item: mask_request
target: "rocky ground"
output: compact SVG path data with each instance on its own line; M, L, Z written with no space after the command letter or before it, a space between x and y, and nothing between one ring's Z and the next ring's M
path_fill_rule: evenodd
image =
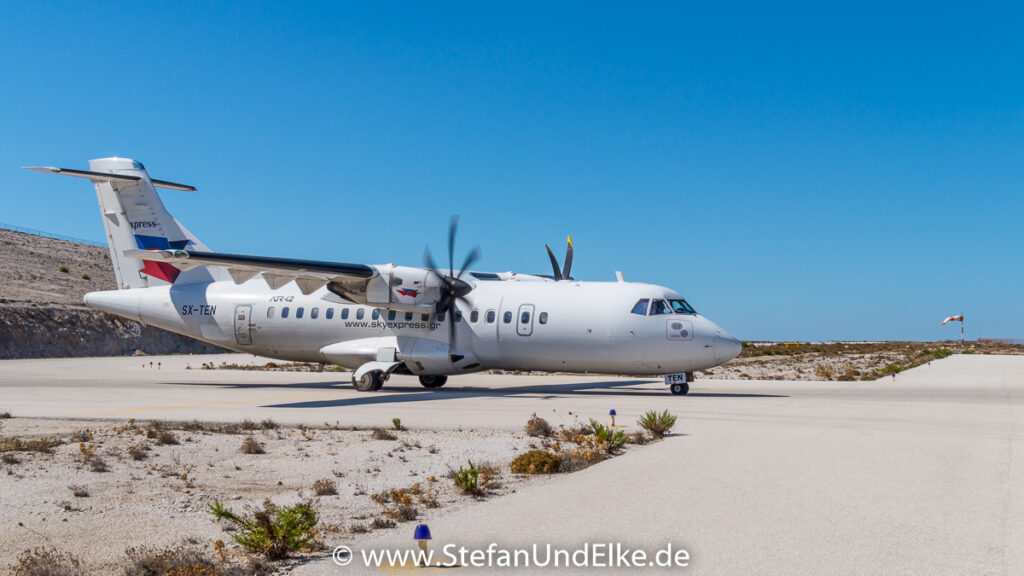
M792 343L760 342L746 343L740 356L724 365L698 373L697 378L756 380L848 380L874 380L954 354L1024 354L1024 345L990 341L960 343L946 342L860 342Z
M210 554L223 541L226 555L242 555L223 521L214 520L207 508L217 499L240 513L258 506L267 498L279 506L311 501L320 514L320 546L305 557L314 557L360 533L373 530L408 529L409 521L426 521L441 510L461 507L518 490L524 483L546 481L540 477L510 474L508 464L515 456L547 442L523 434L491 430L396 430L392 423L383 423L380 431L351 429L327 422L314 428L282 427L270 421L228 424L155 424L130 421L87 421L5 418L0 439L0 567L12 566L25 550L51 546L80 559L88 574L121 574L129 547L167 548L194 545ZM452 474L469 461L492 470L483 496L468 496L455 486ZM395 515L373 497L392 489L413 489L413 517ZM255 443L263 453L245 453L244 443Z
M202 353L222 352L221 349L156 328L125 320L84 306L81 300L86 292L117 289L107 249L8 230L0 228L0 320L0 358L78 357L131 354L137 351L149 354Z

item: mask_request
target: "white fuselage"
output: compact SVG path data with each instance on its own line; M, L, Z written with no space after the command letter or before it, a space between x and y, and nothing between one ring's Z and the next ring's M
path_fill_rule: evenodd
M456 322L456 347L447 347L449 317L354 304L322 288L305 296L294 283L272 290L258 277L239 284L227 280L90 293L85 300L90 306L234 350L285 360L332 363L353 368L373 359L379 349L391 346L413 374L455 374L491 369L647 374L694 372L721 364L738 355L741 346L736 338L700 314L641 315L631 312L638 300L681 298L668 288L648 284L533 280L477 280L466 301L457 304L462 317Z

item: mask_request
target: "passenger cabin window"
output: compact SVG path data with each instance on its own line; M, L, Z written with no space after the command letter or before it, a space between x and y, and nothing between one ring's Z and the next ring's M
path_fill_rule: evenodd
M479 311L474 309L471 313L470 318L470 322L473 323L477 323L479 319Z
M334 309L332 308L328 308L325 313L325 317L328 321L329 320L333 319L334 315Z
M361 308L359 308L358 310L357 308L356 316L357 320L361 320L364 318L365 314L365 309Z
M373 309L372 314L372 319L375 320L379 319L380 315L380 310L378 309Z
M511 323L513 316L512 312L510 311L506 311L503 316L503 322L507 324Z
M289 314L289 307L283 307L282 310L281 314L281 318L288 318Z
M428 322L429 320L429 314L421 314L421 321L424 322Z
M528 324L530 320L530 314L528 311L524 311L521 315L520 323L523 324Z
M640 299L634 306L630 313L642 316L646 316L649 299Z
M410 322L408 321L412 321L413 317L413 313L411 312L406 312L405 315L405 321Z
M394 321L396 318L396 311L394 310L389 310L388 313L388 321Z
M275 307L272 306L267 308L267 318L269 319L274 317Z
M349 315L349 309L347 308L343 308L341 312L341 319L345 320L348 319Z
M462 322L463 316L462 318L462 313L460 310L456 310L455 313L455 320L458 324L458 322Z
M486 314L486 319L487 323L494 323L496 319L496 314L495 310L488 310Z
M546 324L548 320L548 313L546 312L541 312L538 317L538 320L540 324Z
M651 301L651 308L650 315L654 315L671 314L672 311L668 304L665 300L657 299Z
M669 302L672 308L674 313L681 314L696 314L695 310L685 300L681 299L670 299Z
M442 323L445 321L445 314L446 313L442 312L436 315L437 322Z
M311 319L317 319L319 315L319 309L315 306L311 311L310 315Z
M304 308L302 307L298 307L296 311L296 316L295 314L296 319L300 319L303 318L304 312Z

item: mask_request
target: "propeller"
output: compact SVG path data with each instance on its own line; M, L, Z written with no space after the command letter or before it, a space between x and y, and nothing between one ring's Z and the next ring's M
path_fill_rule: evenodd
M435 306L435 313L446 313L449 319L449 337L448 341L450 348L455 348L456 342L455 320L456 316L456 302L460 300L469 303L465 296L474 289L472 285L460 278L473 263L480 258L480 251L478 247L474 247L467 255L457 275L454 269L454 246L458 220L458 216L453 216L450 223L448 239L449 273L446 277L438 271L428 248L424 251L424 262L428 272L440 280L440 296Z
M572 280L570 273L573 260L573 246L571 236L567 236L568 243L564 265L560 271L556 257L549 246L545 245L552 267L554 278L556 281L567 280Z

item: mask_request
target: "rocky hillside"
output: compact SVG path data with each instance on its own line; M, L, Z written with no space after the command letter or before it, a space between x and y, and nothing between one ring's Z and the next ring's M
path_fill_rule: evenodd
M149 354L192 353L215 353L223 350L188 338L119 318L84 306L81 302L85 292L116 289L113 271L106 248L69 242L0 228L0 358L27 358L118 355L142 352Z

